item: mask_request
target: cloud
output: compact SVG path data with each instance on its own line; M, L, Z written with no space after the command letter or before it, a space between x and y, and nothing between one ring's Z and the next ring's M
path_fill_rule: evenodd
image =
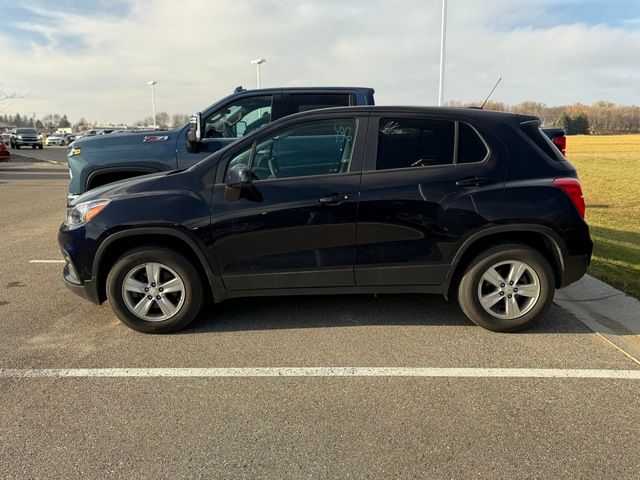
M157 109L174 113L193 112L230 93L238 85L255 87L255 68L248 62L255 57L268 58L262 69L263 86L358 85L375 87L379 104L435 104L437 97L440 13L440 1L410 0L335 1L285 0L240 1L150 0L143 2L98 2L93 10L81 2L64 2L65 8L47 8L45 3L32 1L4 22L14 34L0 28L0 57L4 66L2 83L9 89L32 93L5 106L16 112L67 113L71 119L85 118L98 121L131 122L150 115L150 92L146 81L156 79ZM640 68L634 60L640 50L640 34L634 22L615 24L600 23L597 18L572 24L570 14L553 19L558 1L450 0L449 9L445 98L472 101L484 98L499 75L505 77L493 98L512 103L533 99L551 104L608 100L618 103L636 103ZM562 9L587 9L593 1L564 1ZM31 21L25 11L33 13Z

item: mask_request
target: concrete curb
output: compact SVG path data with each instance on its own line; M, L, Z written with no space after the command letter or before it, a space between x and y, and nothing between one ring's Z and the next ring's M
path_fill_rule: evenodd
M610 342L638 364L640 364L640 301L589 275L585 275L582 279L566 288L557 291L553 302L571 313L595 332Z

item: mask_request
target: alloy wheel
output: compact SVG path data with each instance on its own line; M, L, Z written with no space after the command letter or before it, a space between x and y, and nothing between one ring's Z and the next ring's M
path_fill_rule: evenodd
M502 319L513 320L523 316L534 307L541 295L541 288L539 276L531 266L523 262L515 260L510 260L497 263L488 268L482 276L479 283L477 292L480 303L484 310L494 317Z
M149 262L137 266L130 270L124 278L122 285L122 296L128 309L136 316L146 321L155 322L168 320L179 312L185 302L185 286L183 281L175 271L162 263L154 262Z

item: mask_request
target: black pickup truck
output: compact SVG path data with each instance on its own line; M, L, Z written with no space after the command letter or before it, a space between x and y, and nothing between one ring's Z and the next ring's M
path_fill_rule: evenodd
M214 152L272 121L294 113L331 107L374 105L374 90L370 88L329 87L299 88L282 88L247 90L238 87L232 94L193 116L189 124L175 130L131 133L120 133L82 138L71 144L68 149L68 162L71 179L68 197L69 201L88 190L118 180L155 172L187 168Z

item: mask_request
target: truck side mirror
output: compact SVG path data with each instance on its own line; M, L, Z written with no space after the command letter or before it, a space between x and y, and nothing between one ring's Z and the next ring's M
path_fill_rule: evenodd
M251 185L251 172L249 167L246 164L240 163L229 168L227 173L225 191L225 200L230 201L236 201L241 197L242 191Z
M189 129L186 135L187 148L188 152L193 153L197 153L200 148L200 141L202 140L201 121L201 113L199 112L191 116L189 124Z

